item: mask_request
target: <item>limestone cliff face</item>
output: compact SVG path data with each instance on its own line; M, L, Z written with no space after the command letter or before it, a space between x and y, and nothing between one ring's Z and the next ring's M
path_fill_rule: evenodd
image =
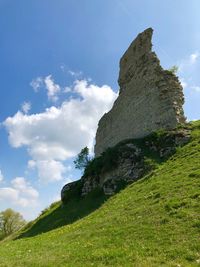
M120 60L120 69L118 82L120 87L120 93L111 110L103 116L99 122L96 138L95 152L95 156L99 156L106 148L111 147L123 140L134 138L141 138L159 129L172 129L176 127L178 123L184 123L185 119L183 109L184 98L183 96L182 87L177 77L169 71L165 70L160 66L160 62L156 55L152 50L152 42L151 42L153 30L150 28L137 36Z

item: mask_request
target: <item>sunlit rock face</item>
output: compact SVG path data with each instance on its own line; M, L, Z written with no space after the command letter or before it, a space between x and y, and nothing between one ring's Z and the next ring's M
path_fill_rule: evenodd
M106 148L111 147L123 140L127 139L144 137L156 130L161 129L173 129L180 123L184 123L185 119L183 109L184 100L183 89L177 77L172 72L165 70L160 66L160 62L156 55L152 50L152 42L151 42L153 30L150 28L139 34L135 40L131 44L120 60L120 69L118 82L120 87L120 93L111 110L103 116L99 122L98 129L96 135L95 156L99 156Z

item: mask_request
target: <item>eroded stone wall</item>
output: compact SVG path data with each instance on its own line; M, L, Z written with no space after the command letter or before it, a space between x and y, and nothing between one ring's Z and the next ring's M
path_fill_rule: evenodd
M176 127L178 123L184 123L185 119L182 106L184 102L182 87L177 77L169 71L165 70L160 66L160 62L156 55L152 50L152 42L151 42L153 30L150 28L137 36L120 60L120 70L118 82L120 87L120 93L111 110L103 116L99 122L96 138L95 152L95 156L99 156L106 148L111 147L123 140L128 139L144 137L154 131L162 128L167 129L172 129Z

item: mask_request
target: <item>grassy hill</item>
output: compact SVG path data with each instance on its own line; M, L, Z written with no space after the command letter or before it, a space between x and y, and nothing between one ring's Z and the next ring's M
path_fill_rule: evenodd
M0 243L0 266L71 266L156 266L200 266L200 121L192 123L192 140L182 148L178 148L176 153L167 161L159 165L153 173L134 183L114 196L105 201L100 192L93 192L94 196L90 195L82 202L74 196L74 200L63 209L58 202L45 212L21 235L30 237ZM47 232L46 231L58 227L54 230ZM95 199L92 203L93 196Z

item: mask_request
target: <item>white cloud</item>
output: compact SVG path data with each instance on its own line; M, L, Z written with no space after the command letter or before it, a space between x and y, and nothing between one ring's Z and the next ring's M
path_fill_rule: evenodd
M30 84L30 85L36 93L37 92L38 92L40 88L43 84L43 78L41 77L37 77L37 78L32 80Z
M190 63L193 64L196 62L199 57L200 53L199 55L199 52L196 52L190 55Z
M4 177L1 170L0 171L0 181L1 183L4 179Z
M11 181L12 186L21 193L25 195L23 196L26 196L31 199L31 198L35 199L38 198L39 195L37 191L31 186L30 185L25 179L24 177L17 177Z
M178 73L184 74L189 71L190 71L194 68L196 64L195 64L197 61L200 55L199 51L195 52L189 55L190 56L180 61L180 63L178 65Z
M28 163L28 168L30 169L34 169L36 166L36 162L33 160L29 160Z
M63 179L64 178L63 175L67 172L65 171L70 170L64 166L62 162L54 160L40 160L36 161L30 160L28 163L28 167L32 169L33 169L37 168L38 172L38 176L41 182L50 182L59 181Z
M77 79L78 78L82 76L84 74L80 71L75 71L69 70L68 73L73 77Z
M71 76L72 78L77 79L81 79L82 76L83 78L83 72L81 71L76 71L69 69L69 67L64 64L61 64L60 68L62 72L66 73L66 74Z
M197 61L200 55L200 53L199 52L195 52L191 54L190 55L190 56L180 62L179 67L178 73L180 77L180 81L183 87L183 89L190 89L190 91L195 92L200 92L200 86L197 86L193 84L198 83L198 78L197 80L198 75L197 74L198 66ZM186 92L189 90L185 91Z
M19 192L17 190L10 187L3 187L5 188L0 188L0 198L1 200L5 200L13 202L17 201L19 196Z
M36 205L39 195L38 191L31 186L26 180L24 177L17 177L11 181L11 186L9 187L4 187L0 188L0 200L2 201L6 201L13 204L17 206L26 207Z
M72 91L75 93L76 98L70 98L62 103L61 107L55 107L53 106L47 109L42 113L28 115L19 111L12 117L7 118L4 122L4 124L9 134L9 141L12 147L19 147L26 146L30 155L35 163L31 161L29 164L32 168L36 166L39 173L40 179L47 180L60 180L65 172L62 162L67 159L76 155L83 147L87 146L91 148L93 144L98 122L102 115L106 112L110 110L117 95L109 86L105 85L100 87L94 84L90 84L85 80L75 81ZM50 174L48 171L48 166L52 171Z
M180 78L180 81L183 88L184 90L186 88L188 84L187 83L184 78Z
M54 81L51 75L50 75L46 77L45 76L44 82L47 90L47 94L50 101L51 100L55 102L58 100L58 96L57 95L61 90L60 86L54 82Z
M30 111L31 107L31 103L29 102L24 102L21 106L22 111L26 114Z
M52 77L52 75L49 75L45 77L38 77L32 80L30 84L34 91L37 92L38 92L40 88L44 87L47 91L47 93L48 99L54 102L56 102L58 99L58 95L61 90L61 87L59 85L55 83Z

